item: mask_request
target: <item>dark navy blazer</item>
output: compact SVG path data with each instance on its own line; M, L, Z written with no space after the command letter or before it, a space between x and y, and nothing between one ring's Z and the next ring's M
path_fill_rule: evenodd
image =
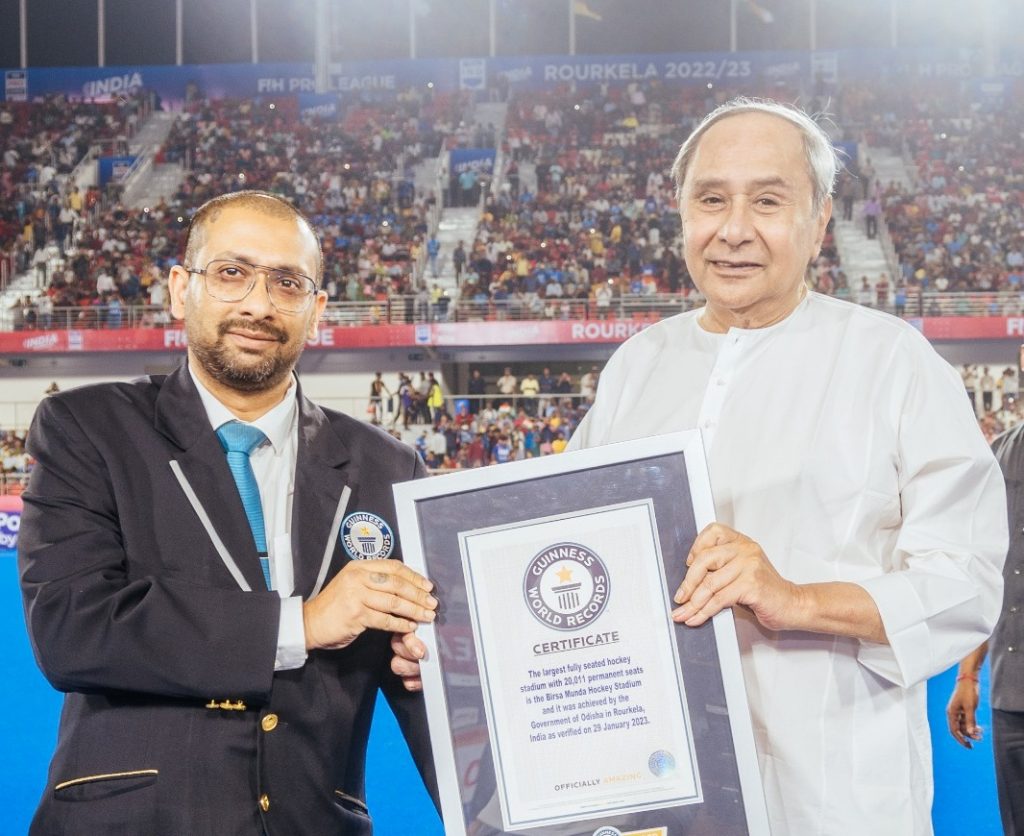
M300 669L274 673L280 602L278 594L266 591L250 528L224 455L185 365L169 375L84 387L49 397L41 403L29 434L28 449L37 461L25 498L19 557L28 628L38 663L52 685L66 693L55 754L32 834L210 834L370 834L364 799L365 750L378 687L387 695L432 794L436 793L422 698L406 692L390 670L389 635L370 630L342 651L314 651ZM397 532L391 484L424 475L416 452L371 426L313 404L300 394L298 443L292 525L295 593L306 599L349 561L336 532L346 486L347 510L378 514ZM209 515L206 528L196 508Z

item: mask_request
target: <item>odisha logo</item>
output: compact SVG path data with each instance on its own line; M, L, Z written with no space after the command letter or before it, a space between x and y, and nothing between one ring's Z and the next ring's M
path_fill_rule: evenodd
M608 600L609 586L607 571L601 559L589 549L575 543L560 543L544 549L529 562L524 579L524 597L531 612L541 623L558 630L577 630L596 620L605 609Z

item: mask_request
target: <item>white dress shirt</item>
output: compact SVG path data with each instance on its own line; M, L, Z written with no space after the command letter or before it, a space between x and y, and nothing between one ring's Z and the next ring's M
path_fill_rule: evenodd
M294 574L290 532L296 470L298 418L297 389L293 378L290 387L280 403L255 421L247 422L261 430L268 439L249 456L260 493L273 589L282 597L275 670L286 670L301 667L307 659L301 596L294 596ZM228 422L239 420L203 384L189 368L214 432Z
M931 833L932 776L925 679L959 660L988 636L1000 611L1007 525L1003 480L964 395L961 380L916 330L892 316L812 293L786 320L764 329L708 333L699 325L700 310L664 320L633 337L614 354L601 377L596 403L571 440L573 449L697 427L703 431L717 520L756 540L783 577L797 583L844 581L860 584L877 604L890 644L884 645L824 634L768 631L742 606L733 610L772 830L776 836L888 836L923 836Z

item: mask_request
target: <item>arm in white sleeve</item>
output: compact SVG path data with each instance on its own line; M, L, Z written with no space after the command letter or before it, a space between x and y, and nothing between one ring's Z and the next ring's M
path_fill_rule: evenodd
M895 570L858 583L875 599L890 644L862 643L858 658L867 668L905 688L924 680L962 659L989 636L998 617L1002 598L1002 567L1009 544L1005 492L1002 474L982 435L965 396L960 378L918 334L910 334L901 343L890 369L880 371L891 375L898 430L898 462L902 521L891 562Z

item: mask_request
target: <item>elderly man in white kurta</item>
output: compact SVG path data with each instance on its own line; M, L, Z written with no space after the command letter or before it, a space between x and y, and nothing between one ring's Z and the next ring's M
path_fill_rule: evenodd
M696 627L724 607L733 607L772 829L774 836L921 836L931 833L932 781L925 680L965 655L990 633L999 612L1007 531L1003 482L963 395L961 380L918 332L897 318L808 292L803 276L819 250L830 214L836 159L829 140L807 116L779 106L740 100L712 112L683 147L675 165L687 267L708 305L650 327L621 346L603 372L596 402L569 446L586 447L699 426L706 448L718 522L701 533L686 560L690 569L676 596L675 620Z

